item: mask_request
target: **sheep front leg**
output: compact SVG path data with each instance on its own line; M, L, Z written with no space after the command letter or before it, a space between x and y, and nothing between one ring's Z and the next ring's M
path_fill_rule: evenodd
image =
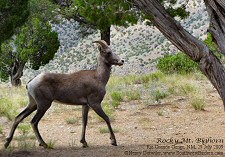
M86 127L88 119L89 106L87 105L83 105L82 108L82 126L83 124L82 129L82 133L80 142L83 144L83 147L88 147L87 143L85 139Z
M93 105L90 105L95 112L102 118L104 119L107 125L110 132L110 136L111 142L112 145L117 146L117 144L115 136L110 123L109 117L106 115L101 106L101 104L97 104Z

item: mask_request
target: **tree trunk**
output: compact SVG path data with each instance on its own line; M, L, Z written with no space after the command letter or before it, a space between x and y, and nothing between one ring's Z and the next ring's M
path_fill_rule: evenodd
M180 50L187 54L193 60L198 63L201 70L210 81L217 90L221 97L224 105L225 107L225 71L223 66L219 59L214 55L204 43L193 36L182 27L179 22L175 21L166 11L164 7L162 6L158 0L134 0L134 3L143 11L152 18L151 19L151 20L156 27L163 33L165 37L169 40ZM218 0L216 1L221 1L222 4L224 4L223 0ZM211 0L204 0L207 1L213 1Z
M107 41L106 42L109 46L110 44L110 25L109 27L105 28L107 29L101 30L101 40Z
M12 65L10 70L10 74L11 82L12 86L18 87L21 86L21 81L20 79L23 75L23 69L25 65L26 64L22 61L20 61L16 60Z
M210 26L208 30L213 36L218 45L220 50L221 50L221 53L225 55L225 1L223 0L204 0L206 6L210 19Z

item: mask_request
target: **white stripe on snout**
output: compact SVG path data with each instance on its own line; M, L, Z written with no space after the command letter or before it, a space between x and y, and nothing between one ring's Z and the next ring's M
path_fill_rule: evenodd
M45 73L41 73L38 75L32 80L28 83L27 88L29 93L33 98L34 96L34 92L35 90L39 85L42 80L44 75L45 75Z

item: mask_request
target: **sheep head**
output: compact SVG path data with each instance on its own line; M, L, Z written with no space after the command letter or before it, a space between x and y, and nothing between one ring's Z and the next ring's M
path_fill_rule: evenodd
M124 64L124 60L121 59L117 54L113 53L111 49L107 43L103 40L97 40L99 41L95 41L92 43L96 43L98 44L98 48L100 52L101 61L102 59L104 63L111 66L112 65L117 65L122 66Z

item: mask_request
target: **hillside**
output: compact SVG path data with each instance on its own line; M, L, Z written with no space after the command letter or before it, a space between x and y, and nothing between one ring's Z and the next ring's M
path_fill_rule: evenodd
M162 57L166 53L176 53L177 49L158 31L155 27L146 25L146 22L139 21L137 25L134 25L126 28L122 27L113 26L111 29L111 46L114 51L126 60L126 64L121 68L114 67L113 70L116 74L139 73L148 73L155 70L155 62L158 57ZM88 69L93 68L96 64L96 58L98 53L96 45L92 44L92 41L100 39L100 32L89 29L81 31L81 29L86 29L79 25L79 23L72 20L69 21L64 19L60 24L54 25L53 30L56 30L59 34L60 41L61 45L60 48L52 61L48 64L36 71L27 68L24 73L23 82L28 80L37 74L44 71L58 72L62 72L66 73L75 71L81 69ZM181 24L192 34L196 37L202 40L206 39L206 33L208 25L208 18L203 1L204 0L198 0L194 1L189 1L187 6L187 10L190 11L190 16L186 19L181 21ZM181 0L178 5L185 3L186 2ZM86 32L91 35L86 35L81 32Z

